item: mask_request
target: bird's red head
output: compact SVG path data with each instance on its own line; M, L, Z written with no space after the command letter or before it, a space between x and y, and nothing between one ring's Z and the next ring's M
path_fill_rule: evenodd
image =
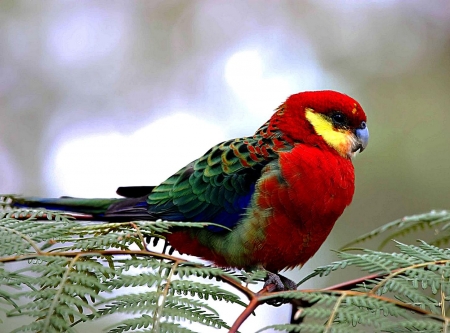
M364 111L358 102L352 98L344 94L333 91L312 91L310 92L304 92L292 95L278 109L270 121L273 126L279 129L287 139L300 143L323 147L330 147L335 149L341 156L349 158L353 157L354 153L359 150L364 150L368 142L369 135L366 123L366 116Z

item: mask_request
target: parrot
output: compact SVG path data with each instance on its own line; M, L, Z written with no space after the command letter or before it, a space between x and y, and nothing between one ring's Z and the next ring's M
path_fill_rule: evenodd
M355 177L352 159L367 147L369 136L365 112L357 101L345 94L330 90L302 92L289 96L274 112L270 119L257 130L254 135L225 141L212 147L202 156L188 164L157 186L118 187L119 198L90 199L69 197L53 198L19 197L14 200L13 205L23 207L37 207L89 214L93 220L108 221L157 220L187 222L209 222L214 224L201 228L176 227L165 237L170 246L179 252L199 257L221 267L249 270L261 268L269 273L265 283L275 283L277 290L297 289L295 283L278 273L283 270L303 266L317 251L328 236L337 220L352 201L355 187Z

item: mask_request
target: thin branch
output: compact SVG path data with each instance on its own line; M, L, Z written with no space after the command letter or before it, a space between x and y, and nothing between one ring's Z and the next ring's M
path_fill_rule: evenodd
M257 297L253 297L248 305L235 321L229 331L229 333L236 333L240 327L245 321L254 311L260 304L260 303Z
M170 286L173 275L180 261L176 261L173 266L172 266L170 271L166 280L166 284L162 294L159 295L157 303L157 310L154 316L153 321L153 325L152 332L157 333L159 332L159 328L160 320L165 303Z
M441 276L440 296L440 300L441 314L444 318L446 315L445 302L446 294L445 296L444 286L444 282L445 278L443 274Z
M146 250L146 251L150 251L149 250L145 241L143 235L140 230L139 226L135 223L134 222L130 222L130 224L135 230L136 228L137 234L142 244L142 248Z
M256 293L252 293L251 299L249 304L239 316L233 324L233 325L229 331L229 333L236 333L240 327L245 321L254 311L257 307L263 303L265 302L261 301L261 296L267 296L267 295L274 286L273 284L266 286L263 289Z
M381 277L382 277L388 274L385 273L376 273L352 280L341 283L331 286L321 289L324 290L350 290L356 287L357 287L357 285L369 280Z
M341 294L341 295L336 302L331 313L325 328L324 333L328 333L330 330L337 313L338 309L339 309L340 305L345 298L346 296L346 294Z

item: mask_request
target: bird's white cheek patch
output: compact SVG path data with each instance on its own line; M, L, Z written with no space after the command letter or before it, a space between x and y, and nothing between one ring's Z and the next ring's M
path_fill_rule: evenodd
M311 123L315 130L317 134L321 136L329 146L333 147L340 155L346 157L350 157L352 150L352 146L353 142L352 137L346 130L335 129L333 125L329 119L323 115L315 112L311 109L306 109L305 115L307 120Z

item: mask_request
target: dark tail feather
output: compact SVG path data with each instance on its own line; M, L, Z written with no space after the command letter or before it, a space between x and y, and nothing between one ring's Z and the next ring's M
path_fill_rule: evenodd
M149 195L153 190L156 186L129 186L127 187L119 187L116 192L119 195L128 198L138 198Z
M43 208L53 210L63 211L91 215L93 220L106 221L127 221L143 219L148 220L155 218L148 213L148 206L146 202L146 197L136 198L120 198L98 199L91 199L67 197L55 198L23 197L14 197L11 206L25 208Z
M156 218L149 213L149 206L147 202L147 195L144 196L137 198L127 198L121 199L117 201L110 205L104 215L108 220L113 221L147 220L152 220Z
M124 199L117 199L113 198L109 199L89 199L68 197L54 198L24 197L14 197L12 203L12 205L16 207L29 208L43 208L53 210L65 211L72 212L95 215L103 215L112 204Z

